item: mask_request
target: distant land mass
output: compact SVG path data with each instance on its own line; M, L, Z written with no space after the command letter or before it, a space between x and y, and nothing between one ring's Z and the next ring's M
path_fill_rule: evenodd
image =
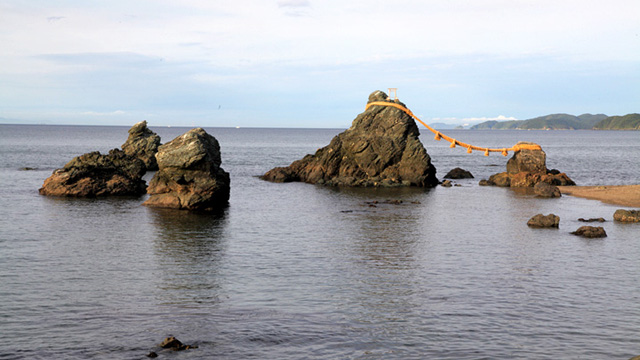
M458 127L457 125L442 123L439 122L435 123L431 123L428 125L435 129L453 129Z
M498 121L493 120L480 123L471 127L470 130L505 130L509 129L526 130L564 130L587 129L592 129L598 123L608 118L606 114L583 114L578 116L560 113L562 114L552 114L525 120L520 120Z
M608 117L602 120L594 125L593 129L600 130L640 130L640 114L636 113L634 113L621 116L614 116Z

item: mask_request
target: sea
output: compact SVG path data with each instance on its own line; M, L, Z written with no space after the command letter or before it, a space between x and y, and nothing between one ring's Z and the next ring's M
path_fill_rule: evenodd
M437 140L426 129L420 135L440 178L457 166L472 172L474 179L454 180L454 187L383 189L336 188L302 183L270 183L258 177L273 167L286 165L328 144L342 129L204 128L220 142L223 168L231 174L231 195L228 208L213 214L142 207L146 197L75 199L40 196L38 192L46 177L76 156L96 150L104 153L125 143L128 126L0 125L0 127L0 359L145 359L153 351L162 359L627 359L640 354L640 225L613 222L614 210L624 207L568 196L555 199L537 198L529 191L479 186L478 181L505 170L508 157L493 152L489 157ZM524 140L540 144L547 155L547 166L565 172L579 185L619 185L640 183L640 131L489 131L445 130L445 134L472 145L503 148ZM606 239L586 239L569 234L584 224L577 219L605 217ZM559 229L531 229L525 223L537 213L559 215ZM166 143L191 128L150 126ZM194 347L180 352L163 349L158 344L170 335Z

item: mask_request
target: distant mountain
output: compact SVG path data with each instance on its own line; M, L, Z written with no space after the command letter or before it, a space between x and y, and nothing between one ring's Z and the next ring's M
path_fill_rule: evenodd
M621 116L614 116L608 117L599 122L594 125L593 129L600 130L640 130L640 114L636 113L634 113Z
M554 130L577 129L591 129L598 122L607 118L607 115L601 114L584 114L577 116L566 114L552 114L525 120L495 121L487 121L471 127L472 130L501 130L508 129L531 130Z

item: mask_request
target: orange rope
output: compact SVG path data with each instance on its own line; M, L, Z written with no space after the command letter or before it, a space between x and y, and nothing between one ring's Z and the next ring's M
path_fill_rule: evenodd
M415 115L407 108L397 103L384 101L374 101L376 102L371 102L366 105L365 111L372 106L387 106L396 108L401 110L413 118L435 134L435 140L439 140L444 139L451 143L450 147L453 148L457 145L467 149L467 153L471 153L472 150L483 151L485 156L489 156L489 152L501 152L503 156L507 156L509 151L517 152L524 149L531 150L541 150L540 146L536 144L523 144L515 145L510 148L490 148L474 146L457 140L445 135L429 126Z

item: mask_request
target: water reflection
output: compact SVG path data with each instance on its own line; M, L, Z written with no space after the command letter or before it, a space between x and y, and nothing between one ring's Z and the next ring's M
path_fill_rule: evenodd
M217 303L220 288L219 277L220 265L225 252L226 245L224 239L226 224L226 217L225 210L217 213L198 213L169 209L156 209L150 208L151 222L155 226L157 235L154 242L156 260L159 271L159 277L157 286L159 303L172 304Z
M418 210L429 197L429 191L422 189L378 189L371 191L360 189L341 189L341 196L348 201L353 211L342 212L337 220L341 225L344 236L338 255L343 259L344 273L347 290L341 295L345 298L339 300L351 308L353 331L362 332L361 336L369 338L368 351L377 351L380 344L390 337L406 333L407 321L407 313L418 312L420 293L419 255L422 239L420 233L420 214Z

